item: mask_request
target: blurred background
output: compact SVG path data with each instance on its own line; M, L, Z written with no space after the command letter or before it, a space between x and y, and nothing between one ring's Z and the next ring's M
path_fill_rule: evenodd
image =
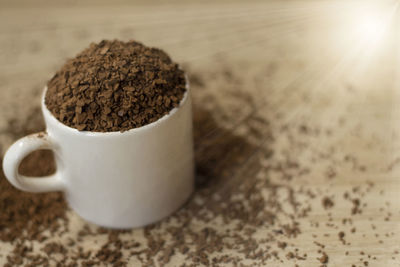
M385 102L382 112L387 115L392 114L395 88L398 83L397 68L399 61L398 1L252 1L244 3L237 1L167 1L63 1L3 1L1 2L0 49L0 107L2 114L0 129L5 129L11 119L16 123L29 115L37 106L43 87L65 60L72 57L92 42L97 42L103 39L136 39L147 45L163 48L192 75L194 86L199 82L205 90L193 90L195 95L211 97L201 105L219 109L215 116L229 116L227 120L221 121L229 127L238 123L247 115L271 102L291 109L300 108L290 103L297 97L322 100L332 98L332 94L339 95L342 90L355 92L346 96L361 104L368 100ZM243 103L243 99L234 96L244 94L252 103ZM6 143L10 142L5 135L0 134L0 140ZM303 111L312 107L301 105ZM361 110L365 115L370 108ZM278 97L271 97L275 93Z
M267 184L276 183L291 187L298 202L314 207L310 218L297 220L303 225L301 237L291 241L310 255L304 266L319 266L317 247L312 245L315 232L327 242L332 266L359 264L360 252L364 251L379 258L369 266L397 266L400 217L398 167L400 160L400 26L399 1L344 1L340 0L206 1L47 1L2 1L0 5L0 150L2 154L16 138L43 128L39 109L41 93L47 82L67 58L73 57L92 42L108 39L136 40L164 50L187 71L192 85L196 152L198 172L198 190L185 212L194 218L187 228L216 227L218 233L230 225L235 229L237 221L252 229L256 238L270 236L271 229L263 221L258 228L251 228L247 218L231 216L232 224L221 223L217 217L223 203L229 206L234 196L247 200L256 195L261 204L270 205L264 192ZM352 245L342 249L336 231L348 214L352 203L342 199L343 193L354 192L365 198L365 212L352 219L359 230L350 238ZM333 211L328 213L319 205L321 196L329 196L338 201ZM278 216L283 224L300 213L291 209ZM223 251L246 258L240 250L223 245ZM373 223L382 235L388 234L387 241L381 241L371 229ZM173 224L169 220L158 227L159 234ZM197 218L202 210L211 214L208 221ZM292 173L288 170L295 162L303 172ZM244 212L260 213L264 208L253 210L245 205ZM247 264L261 264L257 258L247 259ZM171 262L183 262L178 252ZM288 202L284 194L281 205ZM350 256L345 255L345 249L351 250ZM317 221L321 228L314 228Z

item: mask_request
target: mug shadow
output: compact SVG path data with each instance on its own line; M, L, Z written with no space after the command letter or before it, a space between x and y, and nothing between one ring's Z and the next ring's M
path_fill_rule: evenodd
M196 175L195 180L196 190L206 189L215 186L226 179L229 179L247 158L247 156L254 152L257 148L255 145L247 141L244 137L234 134L232 130L221 127L214 118L212 112L194 105L193 110L194 138Z

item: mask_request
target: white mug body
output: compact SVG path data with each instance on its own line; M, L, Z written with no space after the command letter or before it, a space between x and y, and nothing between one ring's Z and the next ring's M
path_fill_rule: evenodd
M179 105L168 114L150 124L123 132L97 132L79 131L63 124L55 118L47 108L44 101L44 94L42 100L42 109L46 125L46 133L29 136L17 141L7 152L3 162L6 177L17 187L26 191L41 192L45 191L62 190L69 205L76 213L86 220L101 226L120 229L138 227L153 223L169 215L183 205L193 191L194 183L194 159L192 125L192 109L189 87ZM24 156L29 152L41 148L53 149L55 156L57 170L56 174L47 178L26 178L18 173L18 166Z

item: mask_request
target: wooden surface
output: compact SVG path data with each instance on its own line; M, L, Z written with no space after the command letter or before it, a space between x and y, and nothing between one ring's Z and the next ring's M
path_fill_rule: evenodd
M192 199L178 213L146 230L138 229L122 234L122 239L139 241L138 251L149 246L149 235L164 242L151 259L123 252L129 266L151 265L160 266L167 249L174 251L166 265L178 267L182 263L200 265L201 250L206 256L208 264L225 255L235 260L215 266L245 265L250 266L321 266L319 247L314 241L322 243L329 258L328 266L364 266L364 260L371 266L399 266L400 222L400 61L399 14L395 13L386 34L379 43L364 41L351 32L351 21L361 5L338 1L299 1L195 3L180 1L157 4L119 2L115 5L71 2L47 5L45 0L36 5L0 2L0 148L4 152L14 139L7 131L11 119L21 126L30 114L37 111L41 91L46 82L67 57L72 57L91 42L103 39L136 39L165 50L187 70L192 82L198 187ZM77 238L77 232L86 224L69 210L70 228L68 234L52 237L62 243ZM84 237L78 245L96 250L106 238L106 234ZM187 241L188 253L173 248L176 241L170 231L175 226ZM0 242L0 263L4 262L13 245ZM198 235L210 230L216 241L209 237L200 244L214 249L198 248ZM279 230L298 221L301 232L294 235ZM332 199L335 206L326 210L321 203L324 196ZM361 213L352 214L353 199L360 199ZM305 259L291 259L289 252L307 255ZM277 248L277 241L288 242L288 248ZM345 233L345 244L337 237L340 230ZM262 257L276 250L278 257ZM43 244L34 244L38 252ZM267 218L273 213L273 222Z

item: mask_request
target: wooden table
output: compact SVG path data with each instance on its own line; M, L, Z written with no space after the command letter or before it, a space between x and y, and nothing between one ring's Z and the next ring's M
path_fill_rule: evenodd
M197 3L184 1L155 3L119 1L112 5L107 2L56 2L44 0L36 4L29 2L17 4L10 1L0 3L0 147L3 152L14 140L7 130L11 120L18 126L25 124L29 115L37 111L41 91L46 82L67 57L72 57L91 42L103 39L135 39L166 50L189 74L192 84L198 186L193 197L179 212L152 227L133 230L119 235L121 239L138 242L137 248L123 250L123 259L130 266L192 265L240 266L320 266L323 253L329 256L327 266L367 266L400 266L400 202L399 198L400 150L400 54L399 15L394 6L387 5L382 9L389 26L381 37L365 35L356 25L364 23L360 14L367 3L299 1ZM64 244L71 238L84 248L97 251L107 239L107 234L88 235L78 239L78 232L87 224L69 210L70 232L48 239ZM12 244L4 242L0 244L0 263L6 262L6 256L13 248ZM35 252L45 245L33 241ZM67 251L68 258L75 253L73 247ZM145 258L150 249L153 255ZM97 226L87 225L92 231Z

